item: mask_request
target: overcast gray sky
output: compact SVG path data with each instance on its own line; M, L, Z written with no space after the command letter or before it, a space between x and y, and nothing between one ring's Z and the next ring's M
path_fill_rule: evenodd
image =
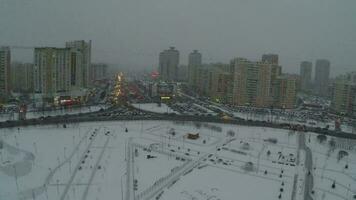
M319 58L326 58L331 61L333 74L356 70L356 12L356 0L199 0L0 0L0 45L49 46L64 46L65 41L78 39L93 40L93 61L99 62L117 63L124 66L151 67L158 65L158 54L162 50L174 45L181 52L181 64L187 63L187 54L194 49L201 50L204 62L226 62L235 57L245 57L255 60L259 59L263 53L279 53L281 63L285 72L299 72L299 61L306 60L314 61ZM12 52L15 60L32 61L32 52L18 50Z

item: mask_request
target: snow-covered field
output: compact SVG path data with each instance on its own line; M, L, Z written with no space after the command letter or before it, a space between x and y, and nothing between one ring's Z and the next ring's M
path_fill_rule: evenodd
M163 103L162 102L160 106L156 103L135 103L131 105L134 106L134 107L142 110L147 111L158 113L179 113L173 110L165 104Z
M265 115L252 113L235 112L233 113L235 117L239 117L245 119L249 119L259 121L269 121L281 123L288 123L295 124L304 125L312 127L317 127L324 128L328 125L330 130L334 130L335 128L335 124L333 121L325 122L318 121L312 120L306 120L304 121L298 120L291 118L282 117L274 115L273 116L269 115ZM348 133L352 133L354 132L353 127L346 125L348 124L343 123L340 128L344 132Z
M311 149L313 153L313 169L312 173L316 184L314 188L315 192L315 200L330 200L355 199L356 191L356 141L352 141L344 139L329 137L327 137L325 141L318 140L316 135L312 134L308 139L307 144ZM332 145L333 142L336 145ZM335 187L333 189L333 183Z
M68 124L65 129L62 125L36 126L22 128L0 129L0 199L12 200L23 199L49 200L80 199L126 199L199 200L216 199L233 200L241 198L254 200L291 199L304 199L304 181L307 171L304 167L304 150L299 148L300 133L277 129L220 124L188 122L148 121L114 121L111 122ZM350 148L354 143L347 145L338 141L328 157L330 137L323 143L319 143L314 134L306 133L305 141L312 151L314 169L312 173L316 199L350 199L355 194L356 180L356 149L347 150L348 155L338 160L339 148ZM335 189L331 188L331 179L336 181ZM194 139L194 136L198 133L199 137Z
M79 108L79 107L63 109L62 110L46 111L41 112L37 111L31 111L27 112L26 118L29 119L37 118L41 117L54 116L69 114L73 114L84 113L99 111L100 109L104 109L108 106L102 105L98 106L91 106L83 107ZM0 114L0 122L10 120L18 120L18 113L15 113L11 114Z

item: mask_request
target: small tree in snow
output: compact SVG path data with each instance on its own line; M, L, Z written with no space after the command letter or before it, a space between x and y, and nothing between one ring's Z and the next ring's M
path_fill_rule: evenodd
M249 162L245 163L245 165L243 167L244 170L247 171L253 171L254 169L254 164L252 162Z
M271 154L271 151L269 149L267 152L267 153L268 158Z
M325 135L319 134L317 137L317 138L320 144L321 143L322 143L326 141L327 140L327 136Z
M336 143L334 139L332 139L329 141L329 145L333 150L336 146Z
M340 150L338 153L337 160L338 158L338 162L339 161L346 156L350 155L348 154L349 153L343 150Z
M234 137L235 136L235 132L231 130L227 131L227 136L230 137Z

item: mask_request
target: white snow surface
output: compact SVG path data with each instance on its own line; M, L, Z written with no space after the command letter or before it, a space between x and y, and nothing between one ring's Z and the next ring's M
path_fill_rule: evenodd
M191 200L224 199L228 200L243 199L259 200L264 199L268 200L277 199L280 194L282 199L292 199L294 194L296 200L303 199L305 170L304 165L304 151L298 148L298 139L301 133L278 129L221 124L186 122L152 121L114 121L110 122L67 124L67 129L60 125L23 127L0 130L0 199L12 200L25 199L47 200L76 199L100 200L113 199L134 199L131 193L138 199ZM337 140L337 147L327 156L329 149L328 142L320 144L313 133L306 133L306 144L311 148L316 169L312 173L314 179L315 199L350 199L355 193L355 182L356 154L353 144ZM337 154L341 148L350 148L354 149L346 151L350 154L338 161ZM188 138L186 133L199 133L200 137L194 140ZM336 189L331 189L330 180L336 180ZM233 137L226 132L235 132ZM300 152L299 163L297 158ZM348 163L348 169L344 168Z

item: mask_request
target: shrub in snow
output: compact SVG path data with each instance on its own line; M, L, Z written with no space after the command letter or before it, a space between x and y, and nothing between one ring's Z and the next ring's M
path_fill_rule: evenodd
M264 141L274 144L275 144L279 141L275 138L267 138L269 139L265 139Z
M335 181L334 181L331 187L334 189L336 186Z
M200 122L196 122L193 124L197 127L196 128L200 129L202 125Z
M338 159L339 162L343 157L348 156L348 152L344 151L345 150L340 150L338 153L337 159Z
M332 139L329 141L329 145L333 150L336 146L336 143L334 139Z
M250 147L249 143L243 143L242 148L244 150L249 150L250 148Z
M254 164L252 162L249 162L245 163L245 165L243 167L244 170L247 171L253 171L254 169Z
M227 136L230 137L234 137L235 136L235 132L231 130L230 129L227 133Z
M267 156L270 156L271 153L269 149L267 152Z
M320 134L317 136L317 141L318 139L319 143L322 143L326 141L327 140L327 136L325 135Z
M175 136L176 132L175 134L175 129L171 128L168 132L168 134L173 135L171 136Z

